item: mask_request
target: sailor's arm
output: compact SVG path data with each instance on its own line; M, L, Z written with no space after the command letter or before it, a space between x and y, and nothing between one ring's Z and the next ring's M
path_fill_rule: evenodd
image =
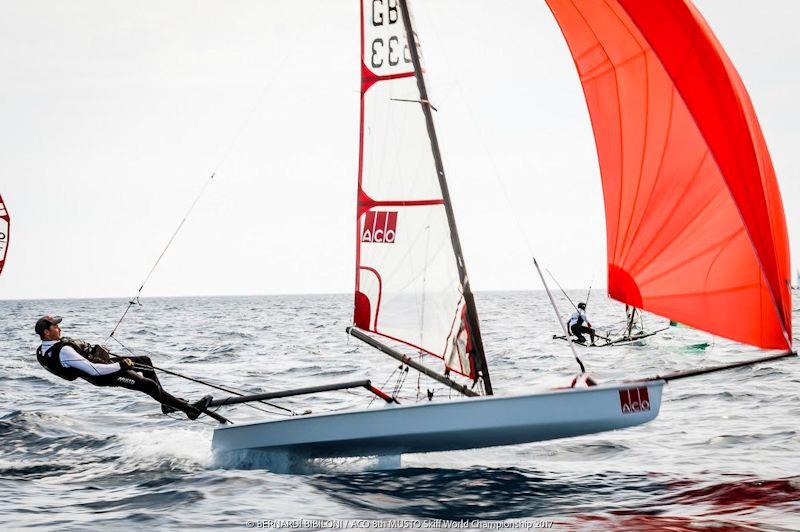
M76 369L91 376L102 376L117 372L122 369L118 362L107 364L93 363L82 356L71 347L67 345L62 348L59 354L59 358L62 366Z

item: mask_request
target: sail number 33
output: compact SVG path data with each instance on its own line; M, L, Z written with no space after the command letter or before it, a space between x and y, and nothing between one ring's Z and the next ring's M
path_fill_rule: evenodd
M404 34L397 0L371 0L371 20L373 29L386 30L386 34L372 39L370 62L372 68L378 69L386 65L394 67L401 63L411 64L412 60Z

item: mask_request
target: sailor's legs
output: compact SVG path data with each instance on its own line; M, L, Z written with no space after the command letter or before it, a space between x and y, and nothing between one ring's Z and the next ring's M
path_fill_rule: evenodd
M571 327L572 334L576 336L578 343L585 343L586 339L582 334L589 334L590 336L591 343L595 343L595 329L584 326L579 326L576 324Z
M147 356L133 356L128 358L136 364L146 366L150 368L153 366L151 359ZM154 369L138 369L137 371L141 373L144 377L152 380L159 384L159 380L156 373Z
M146 377L134 371L128 370L124 370L107 376L86 379L98 386L107 386L120 387L145 393L162 404L181 411L188 414L195 414L197 410L184 400L177 398L165 391L157 381ZM135 357L138 359L150 359L147 357Z
M114 361L118 361L123 358L127 358L136 364L142 366L147 366L148 368L152 368L152 360L147 356L130 356L126 357L116 356L111 359ZM159 379L154 369L137 369L139 368L131 370L141 373L145 377L159 383Z

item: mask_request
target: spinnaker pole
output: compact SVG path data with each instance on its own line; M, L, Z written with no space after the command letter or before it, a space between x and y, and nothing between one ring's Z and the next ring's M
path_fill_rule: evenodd
M399 0L409 50L420 95L420 105L425 116L427 128L439 183L441 190L450 231L451 241L455 256L467 312L466 316L469 329L469 333L474 349L473 363L476 369L476 374L480 374L487 395L493 395L493 391L481 336L477 310L467 274L460 241L457 230L450 196L431 110L432 106L429 100L425 84L416 40L406 0Z
M748 366L765 362L798 356L797 351L789 351L784 353L736 362L717 366L695 369L679 371L647 378L639 379L630 382L639 382L656 381L661 380L667 382L674 380L712 373L730 369Z

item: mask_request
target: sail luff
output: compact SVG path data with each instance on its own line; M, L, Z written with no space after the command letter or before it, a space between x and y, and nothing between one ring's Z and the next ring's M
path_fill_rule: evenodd
M466 315L470 336L473 343L475 352L476 372L479 372L487 395L492 395L493 391L481 336L477 310L467 274L463 253L458 233L442 160L437 136L422 70L414 30L412 26L407 0L399 0L404 25L410 54L420 95L420 106L425 116L427 129L435 162L437 175L443 198L447 218L450 228L450 235L467 310Z

